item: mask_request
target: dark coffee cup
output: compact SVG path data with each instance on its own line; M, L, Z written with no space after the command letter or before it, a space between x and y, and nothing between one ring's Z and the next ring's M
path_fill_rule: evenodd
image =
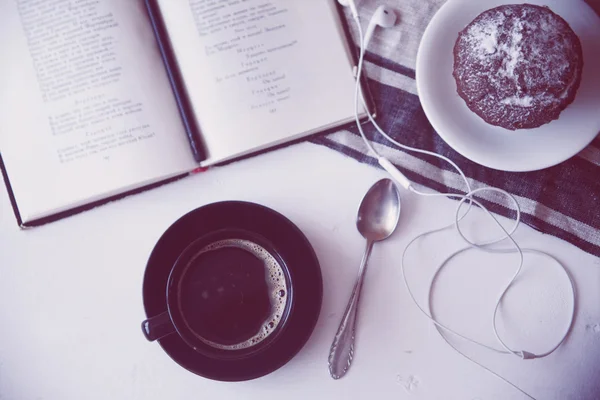
M217 359L237 359L252 356L269 348L285 331L289 314L294 302L291 276L284 260L270 241L256 233L238 229L223 229L200 237L187 246L176 260L170 271L166 289L167 311L142 322L142 329L147 339L153 341L171 335L179 335L188 346L205 356Z

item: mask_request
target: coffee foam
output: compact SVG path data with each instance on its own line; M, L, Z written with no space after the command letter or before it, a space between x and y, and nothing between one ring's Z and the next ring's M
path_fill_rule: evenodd
M224 345L206 339L198 335L196 335L201 341L212 347L225 350L236 350L245 349L257 345L268 337L277 327L281 321L287 304L288 294L284 272L279 262L275 259L271 253L261 246L248 240L240 239L225 239L210 244L204 247L201 251L197 253L194 259L204 253L228 247L235 247L249 252L263 262L265 273L265 278L270 295L271 313L259 330L255 335L243 342L230 345Z

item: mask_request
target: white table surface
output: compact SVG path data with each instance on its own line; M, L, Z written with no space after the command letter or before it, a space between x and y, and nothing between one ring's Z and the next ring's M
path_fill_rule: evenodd
M407 242L417 234L452 220L457 202L445 199L423 199L402 191L403 209L399 228L389 241L375 245L364 289L354 364L346 377L336 382L329 377L326 360L329 347L352 287L363 250L363 241L354 226L356 208L365 191L385 173L319 146L304 143L212 170L42 227L24 231L17 228L7 195L0 192L0 400L162 399L518 399L525 397L453 351L411 303L400 277L400 255ZM154 244L167 227L186 212L205 204L230 198L261 203L286 215L304 231L319 257L324 279L324 300L318 325L307 344L290 363L268 376L244 383L223 383L202 379L176 365L157 344L145 341L139 326L144 316L141 292L145 263ZM549 251L567 264L578 286L578 311L574 331L565 345L547 359L528 361L492 353L458 342L461 349L540 399L600 399L600 260L565 242L522 226L515 235L522 245ZM497 258L474 252L458 259L442 274L433 303L441 320L487 343L494 344L490 320L496 296L516 268L514 255ZM507 341L517 348L538 352L552 345L567 322L568 287L554 266L540 258L528 257L523 277L511 292L499 319ZM425 301L428 283L437 262L462 244L452 232L424 241L409 259L409 275L420 301ZM467 221L468 231L478 239L487 236L484 226ZM487 221L478 211L479 221Z

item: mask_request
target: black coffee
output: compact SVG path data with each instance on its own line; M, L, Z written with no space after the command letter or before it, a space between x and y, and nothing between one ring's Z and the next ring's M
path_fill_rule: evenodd
M229 239L212 243L200 251L188 264L179 288L179 302L186 324L202 341L214 347L228 350L241 349L258 344L272 333L281 320L287 300L287 287L282 268L275 258L265 249L249 241L238 239Z

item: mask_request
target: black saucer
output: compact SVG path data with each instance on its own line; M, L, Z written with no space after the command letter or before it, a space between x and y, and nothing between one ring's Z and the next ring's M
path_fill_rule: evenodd
M255 356L239 360L220 360L205 357L188 346L176 333L159 340L160 345L169 356L180 365L193 373L210 379L224 381L241 381L253 379L266 375L281 367L299 352L310 336L316 324L320 311L323 291L321 271L318 260L311 245L302 232L287 218L271 209L254 203L234 201L226 201L207 205L190 212L178 220L163 234L154 248L148 261L143 284L143 298L146 317L155 316L167 310L166 291L168 277L172 266L179 255L195 239L220 229L241 229L256 233L269 240L285 261L294 282L294 302L287 321L287 328L273 345Z

